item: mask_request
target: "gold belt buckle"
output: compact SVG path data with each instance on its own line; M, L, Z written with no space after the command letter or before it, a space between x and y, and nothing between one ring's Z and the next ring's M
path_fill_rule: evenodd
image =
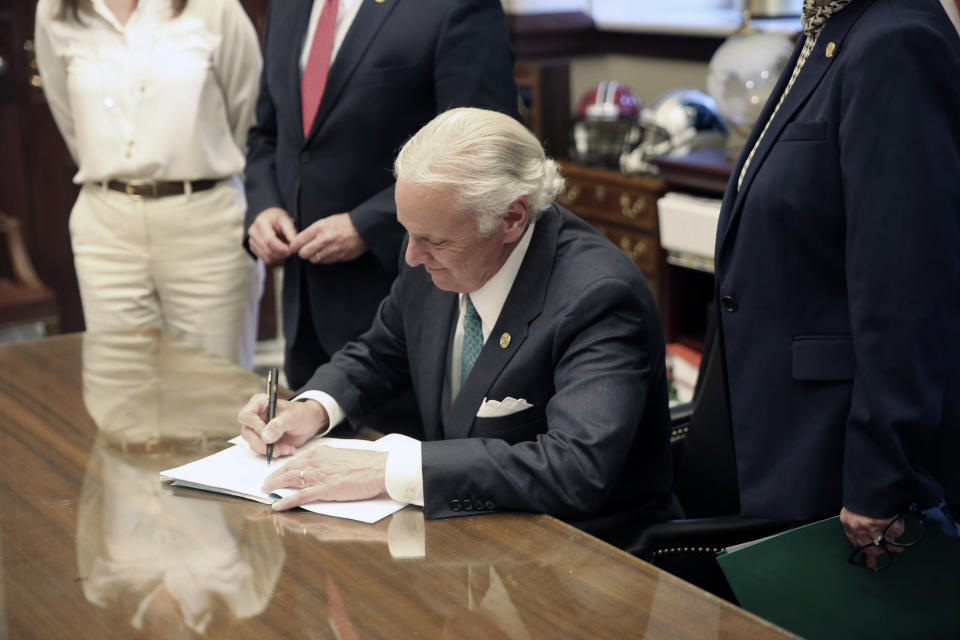
M136 199L142 199L144 196L136 192L137 188L149 185L151 185L154 193L154 197L156 197L157 188L155 183L150 182L143 180L136 179L125 182L125 193L130 196Z

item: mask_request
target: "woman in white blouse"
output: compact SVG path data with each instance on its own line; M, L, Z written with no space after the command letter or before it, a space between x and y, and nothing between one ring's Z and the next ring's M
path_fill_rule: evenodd
M236 0L39 0L36 16L36 51L46 99L78 169L73 182L82 185L70 217L69 227L87 331L108 331L156 327L251 368L263 269L241 248L245 199L241 180L246 133L253 120L261 60L255 29Z

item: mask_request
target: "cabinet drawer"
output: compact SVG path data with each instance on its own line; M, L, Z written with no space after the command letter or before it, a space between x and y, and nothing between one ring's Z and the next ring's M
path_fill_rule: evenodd
M592 183L575 179L568 179L566 188L557 199L560 204L583 216L652 231L656 229L657 220L656 205L657 195L644 190L616 185Z
M659 244L655 235L609 223L597 219L585 218L585 220L601 232L617 246L621 248L637 265L641 271L650 276L656 276L658 272Z
M654 231L657 227L656 201L666 190L665 184L659 179L641 176L630 176L617 172L592 168L570 163L561 163L561 170L567 184L565 190L557 199L560 204L581 215L644 230Z

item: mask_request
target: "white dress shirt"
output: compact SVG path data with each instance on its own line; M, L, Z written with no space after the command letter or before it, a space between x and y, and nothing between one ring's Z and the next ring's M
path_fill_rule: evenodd
M420 441L401 434L390 434L386 448L388 452L386 467L386 489L390 497L399 501L424 506L421 445ZM518 273L530 243L535 223L531 222L523 236L502 267L481 287L469 295L481 319L481 329L484 345L498 319ZM451 390L460 388L461 366L461 354L463 338L463 316L465 312L465 295L460 293L458 317L455 325L453 343L450 350L443 392L444 406L448 407L455 395ZM298 395L296 400L312 399L318 401L326 410L330 419L328 431L338 425L345 417L344 411L332 397L321 391L310 390Z
M74 183L116 179L190 180L226 177L243 171L246 133L252 123L262 61L255 29L237 0L196 0L189 2L181 15L172 18L172 0L140 0L125 25L119 22L103 0L92 0L88 8L81 8L80 20L56 18L60 0L39 0L36 15L36 54L47 101L72 157L79 167Z
M357 14L362 3L361 0L339 0L339 5L330 62L332 64ZM314 0L309 19L308 25L299 60L300 73L302 74L307 62L320 15L327 0Z

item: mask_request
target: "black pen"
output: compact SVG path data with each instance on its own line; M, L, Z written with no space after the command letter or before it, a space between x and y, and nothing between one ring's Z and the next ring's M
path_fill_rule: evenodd
M275 418L276 414L278 375L278 368L273 367L268 371L267 384L268 405L267 424ZM268 465L270 464L273 452L273 444L271 443L266 445L266 456Z

